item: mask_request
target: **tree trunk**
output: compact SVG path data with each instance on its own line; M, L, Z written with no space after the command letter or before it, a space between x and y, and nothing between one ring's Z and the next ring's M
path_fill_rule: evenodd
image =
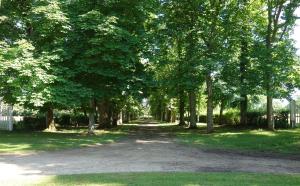
M179 97L179 125L181 126L185 125L184 114L185 104L184 95L184 91L181 91Z
M171 116L172 118L171 114L172 114L170 109L166 107L166 112L165 110L166 114L165 117L165 121L169 123L171 122Z
M117 127L118 123L118 112L114 111L112 113L112 125L113 127Z
M125 123L129 123L129 111L125 111L124 115L123 113L124 118L123 122Z
M130 123L132 118L131 117L131 113L130 112L126 113L129 115L127 115L128 119L127 117L128 120L128 123Z
M74 124L74 125L77 129L79 127L79 123L78 123L77 119L72 120L71 118L71 123ZM77 112L75 108L73 111L73 113L75 117L76 118L77 118L76 115L77 117Z
M222 98L220 106L219 121L219 125L225 124L223 122L223 113L225 104L225 100L223 99Z
M176 121L176 114L175 110L171 110L171 123L175 123Z
M244 94L242 96L241 94L240 109L240 124L243 125L247 125L247 118L248 102L248 96Z
M240 124L243 125L247 125L247 114L248 100L246 92L245 80L246 78L246 71L247 65L249 61L247 58L248 48L248 44L244 37L241 42L241 47L240 66L240 81L241 85L240 96Z
M267 117L268 129L270 130L274 130L274 125L273 110L273 100L272 96L268 95L267 98Z
M95 123L99 123L98 119L99 121L99 114L96 100L94 100L94 109L95 113L94 111L95 119Z
M88 115L89 119L88 132L88 134L92 135L94 134L95 118L95 103L94 99L91 99L90 102Z
M169 112L168 114L169 111L167 107L164 108L164 114L165 112L164 117L164 121L167 122L168 122L168 116Z
M87 114L86 109L83 110L84 114L84 117L87 118L88 117Z
M273 99L270 93L271 93L272 87L272 72L270 71L270 67L272 67L272 32L277 28L273 28L273 31L272 30L272 26L274 19L273 21L272 14L272 5L271 1L268 1L268 24L266 40L267 55L267 66L265 67L266 73L265 72L266 76L265 82L266 82L267 103L267 121L268 127L270 130L274 130L273 113Z
M99 117L99 128L110 128L111 126L111 115L110 111L109 104L108 102L104 100L105 101L101 101L98 105Z
M108 110L108 121L107 119L108 123L107 121L107 127L105 128L109 128L112 127L113 121L113 112L114 112L112 108L112 105L108 104L107 110L108 108L107 112Z
M123 114L121 110L118 117L119 117L118 119L118 123L116 124L121 125L123 124L123 116L122 118Z
M189 92L189 100L190 116L190 123L189 127L190 129L194 129L197 128L196 117L196 96L194 91L190 91L192 92Z
M56 129L55 123L54 120L53 108L49 107L47 110L46 115L46 129L50 131L55 131Z
M289 109L290 107L290 127L295 128L296 122L296 104L295 100L290 100Z
M161 109L160 114L160 121L163 122L164 117L164 113Z
M207 133L209 133L213 132L213 99L212 95L213 97L212 88L212 80L210 72L209 74L207 74L206 78L207 94Z
M189 107L187 115L187 118L189 118L188 121L188 125L190 125L190 107Z

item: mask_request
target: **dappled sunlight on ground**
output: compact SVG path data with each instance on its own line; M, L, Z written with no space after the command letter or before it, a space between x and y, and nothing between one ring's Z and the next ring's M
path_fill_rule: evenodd
M27 186L38 185L42 185L46 182L51 183L51 177L42 176L38 175L28 175L24 176L20 175L19 176L12 178L0 178L0 185L7 186Z
M143 124L135 123L131 123L127 124L123 124L122 126L134 126L145 127L158 126L156 127L165 126L175 126L178 124L174 123L153 123L147 124L141 123Z
M171 143L170 141L156 140L136 140L136 143L143 144L156 143L160 144L164 144Z
M200 145L206 148L227 149L245 150L254 151L272 152L285 153L291 153L296 154L300 153L300 129L278 130L274 132L261 129L254 129L256 130L248 129L238 129L230 130L223 127L216 127L214 133L210 134L206 134L201 132L203 129L182 132L178 132L177 135L180 141L190 144L195 144Z
M245 134L241 132L227 132L225 133L221 133L214 135L217 136L227 136L240 135Z
M23 152L53 150L72 148L88 146L95 145L100 145L104 143L112 143L126 134L125 131L112 130L112 131L99 130L95 130L95 135L87 135L86 130L64 130L53 132L10 132L0 131L0 153L19 153Z
M279 134L275 132L262 130L261 129L259 130L253 130L249 131L249 134L259 135L266 136L271 136L269 137L273 136L273 137L278 135Z
M139 185L150 186L156 185L161 186L188 186L211 185L223 186L226 185L238 185L242 183L246 185L295 185L299 184L299 175L281 175L263 174L231 173L210 173L212 172L204 173L163 173L159 172L155 173L147 173L130 173L96 174L69 175L53 176L31 176L27 178L21 178L7 183L11 183L7 185L11 185L34 185L40 186L49 185L58 186L77 185L81 186L85 185L94 186L128 186L132 185L139 186Z
M33 177L34 185L102 185L132 185L142 183L150 183L147 185L180 185L197 184L198 174L187 178L191 174L186 174L179 178L180 174L172 175L173 172L181 171L196 172L218 172L239 171L263 173L283 173L287 174L298 173L300 169L299 159L285 158L277 158L273 156L253 156L257 153L243 154L230 150L242 148L264 149L269 146L278 152L284 144L279 144L289 139L290 133L278 131L275 136L263 135L267 131L225 128L227 127L216 127L215 133L205 134L205 126L195 130L180 127L176 125L148 126L141 124L137 126L120 126L105 134L90 136L79 133L45 133L41 132L23 133L9 133L9 137L1 138L0 144L11 144L15 145L26 144L25 149L41 149L45 152L36 151L30 155L8 154L0 153L0 170L9 170L4 174L13 179L27 177ZM153 177L142 174L128 174L124 172L156 172L161 172ZM153 178L159 176L164 172L169 172L167 180L164 175L158 180ZM115 174L87 175L79 175L86 173L113 173ZM230 149L229 151L215 151L220 148ZM70 148L66 150L50 151L45 150L61 149ZM115 143L103 144L103 142L115 141ZM82 146L91 146L86 148L77 148ZM43 182L38 178L45 178ZM119 134L128 134L123 137ZM194 146L189 144L200 144ZM117 174L123 171L124 174ZM286 139L281 141L277 139ZM185 143L177 143L180 141ZM65 174L73 174L68 176Z
M10 164L2 162L0 162L0 168L1 166L0 175L0 181L9 179L13 179L16 175L38 175L42 173L43 172L39 170L26 167L14 164Z

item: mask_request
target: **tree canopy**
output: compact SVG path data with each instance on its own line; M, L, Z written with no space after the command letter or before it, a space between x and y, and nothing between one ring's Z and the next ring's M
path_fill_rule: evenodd
M196 128L200 107L206 107L207 132L213 132L214 116L213 112L218 105L221 115L226 107L240 108L240 123L246 126L249 98L263 95L267 97L267 115L269 128L274 130L273 107L273 98L289 98L292 92L299 87L299 61L291 35L297 19L295 12L300 4L300 0L270 0L266 1L236 0L223 1L219 0L105 0L101 1L73 0L2 0L0 6L0 96L8 103L22 105L27 108L36 109L47 114L47 128L53 124L53 109L79 109L90 112L90 130L94 127L95 112L98 117L99 127L110 127L115 126L121 112L137 112L136 106L145 98L149 100L152 115L158 119L169 119L178 117L180 126L189 123L189 128ZM188 112L189 120L185 119Z

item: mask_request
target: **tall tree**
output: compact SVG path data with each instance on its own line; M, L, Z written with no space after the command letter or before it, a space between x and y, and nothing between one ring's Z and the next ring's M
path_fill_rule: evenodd
M270 130L274 130L273 108L274 86L274 79L275 74L274 74L276 66L277 65L273 65L279 62L273 59L276 56L275 51L278 45L285 40L288 39L289 35L292 30L295 23L296 17L294 14L295 10L300 6L300 0L267 0L266 4L267 8L267 26L265 34L265 46L266 50L265 59L265 69L264 67L265 76L264 81L266 89L267 101L267 117L268 127Z

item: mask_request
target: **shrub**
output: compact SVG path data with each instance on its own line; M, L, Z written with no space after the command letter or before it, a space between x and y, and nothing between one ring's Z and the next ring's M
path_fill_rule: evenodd
M78 126L76 125L81 126L87 126L89 122L89 121L88 117L87 117L83 115L72 115L71 118L71 122L73 126Z
M213 118L215 124L230 125L234 125L239 123L239 117L234 116L236 115L232 115L228 114L230 115L223 115L221 119L219 115L214 115ZM207 121L207 116L205 115L200 115L198 118L198 122L202 123L206 123Z
M31 131L40 130L44 130L46 127L46 118L43 116L24 116L23 119L24 120L19 122L15 124L14 125L14 129L17 130L33 130Z
M285 129L290 127L288 122L289 118L289 111L281 111L277 113L274 116L275 128L285 128Z
M87 126L89 121L87 116L81 115L76 115L64 113L57 116L55 120L59 125L64 127L77 126Z
M198 122L202 123L206 123L207 122L207 118L206 115L200 115L198 118Z
M248 126L252 126L262 128L267 128L267 123L266 114L264 112L254 111L252 112L248 112L247 115L247 124Z
M61 126L68 127L66 126L71 126L71 116L68 114L61 114L61 115L55 118L55 123L59 124Z
M248 126L250 126L258 128L267 128L267 118L265 112L256 111L252 111L247 113L247 122ZM215 124L236 125L240 123L240 119L239 112L235 111L230 111L225 113L221 119L219 115L214 115L214 122ZM289 111L276 111L278 112L274 112L274 120L275 128L287 128L289 127L288 120L289 115ZM206 123L207 119L206 115L200 115L198 118L198 122L205 123Z

